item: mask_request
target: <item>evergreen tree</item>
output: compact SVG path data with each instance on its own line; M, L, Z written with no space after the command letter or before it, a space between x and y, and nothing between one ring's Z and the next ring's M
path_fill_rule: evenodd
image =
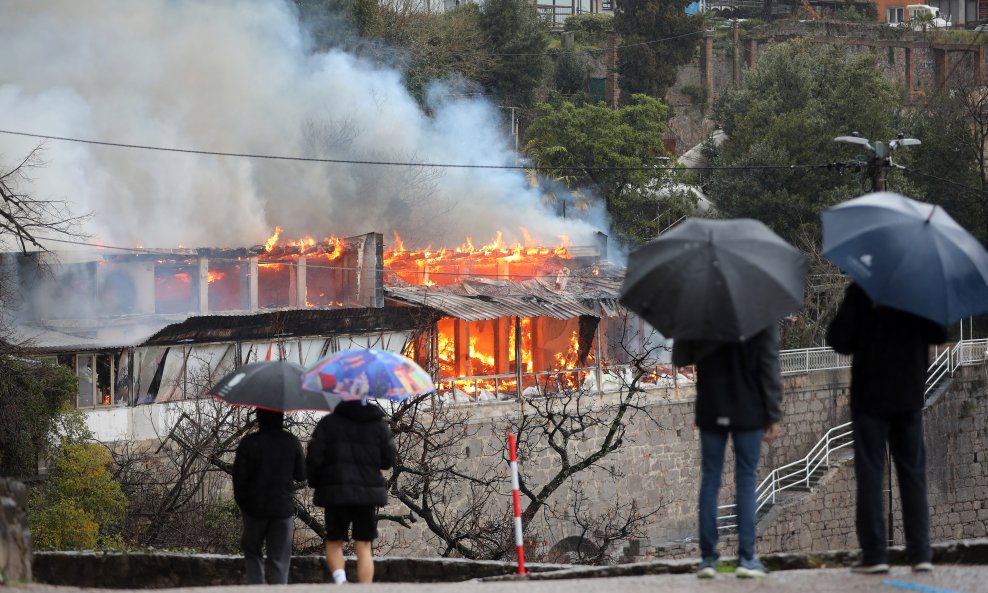
M702 17L698 15L687 15L685 10L692 0L622 0L615 4L614 29L620 36L620 45L618 51L618 69L623 97L639 92L662 99L675 81L678 68L692 60L702 34Z
M539 16L534 6L527 0L486 0L481 7L480 24L490 43L490 50L496 60L484 82L506 104L517 106L529 105L535 97L535 92L547 67L548 26Z

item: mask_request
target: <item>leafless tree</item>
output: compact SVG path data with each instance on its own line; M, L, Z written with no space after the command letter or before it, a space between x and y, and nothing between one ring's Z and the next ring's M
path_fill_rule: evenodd
M562 532L586 542L571 560L596 564L612 562L621 543L640 537L658 508L642 508L630 500L594 501L580 485L581 479L590 480L592 472L605 472L608 484L623 477L619 471L603 465L628 443L626 429L633 420L651 421L644 401L645 383L655 374L653 359L661 344L644 348L621 347L617 352L631 368L619 394L598 395L579 388L548 389L549 382L565 386L568 373L546 376L539 395L525 395L522 399L498 404L500 412L495 418L482 419L475 408L427 395L393 405L390 420L399 448L398 463L387 478L394 503L381 516L381 520L425 532L428 546L439 555L478 559L499 559L514 553L513 521L510 511L510 485L504 441L508 432L517 434L523 462L552 470L523 476L520 486L524 501L522 515L526 539L542 543ZM209 537L200 526L221 517L230 504L229 475L232 455L240 438L252 429L250 418L244 410L208 398L186 403L185 411L153 449L117 450L118 476L131 498L128 537L141 545L200 548L212 551L231 551L238 525L227 517L224 535ZM301 547L317 549L323 526L309 503L307 492L299 492L296 502L298 517L313 535ZM313 419L290 414L297 435L311 435ZM545 550L535 545L533 559L546 556ZM385 548L399 543L384 541Z
M42 250L48 250L43 242L47 237L39 236L39 233L49 233L64 237L81 237L76 226L87 217L71 215L64 201L44 199L30 193L25 188L32 180L29 173L44 166L43 155L43 146L39 145L32 149L21 161L5 172L0 168L0 243L13 242L21 252L26 253L30 247Z
M797 232L796 239L796 246L809 260L803 307L799 312L784 322L782 328L782 336L783 348L804 348L824 345L827 328L843 296L848 280L835 265L824 257L818 239L806 230Z

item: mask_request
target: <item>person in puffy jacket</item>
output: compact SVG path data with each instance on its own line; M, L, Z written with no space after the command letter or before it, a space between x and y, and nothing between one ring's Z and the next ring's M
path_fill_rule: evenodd
M384 412L375 404L360 400L342 402L318 423L308 445L306 461L309 485L314 489L314 504L325 509L325 546L328 565L336 584L346 583L344 567L343 546L351 526L357 563L358 582L372 582L374 572L372 543L377 537L377 508L385 506L388 500L387 483L382 471L394 466L396 459L396 446L390 429L384 418Z
M698 505L698 516L701 559L697 574L701 578L712 578L716 573L719 556L717 551L718 535L717 520L719 495L727 440L731 439L735 456L735 481L738 533L738 564L735 573L738 577L764 577L768 571L755 555L756 511L756 481L762 441L772 442L780 433L782 385L779 358L780 339L777 327L773 325L742 342L716 342L675 340L673 348L673 363L678 366L696 363L696 389L695 422L700 431L701 465L701 480Z
M238 446L235 455L233 474L234 497L241 511L243 522L241 544L245 558L247 584L286 584L291 560L295 507L294 499L295 483L306 480L303 450L299 440L283 428L284 413L258 409L256 414L259 430L244 437ZM266 544L267 559L262 551Z

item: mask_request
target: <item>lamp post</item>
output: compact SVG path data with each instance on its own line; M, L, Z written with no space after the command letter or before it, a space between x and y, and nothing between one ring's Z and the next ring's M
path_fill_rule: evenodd
M868 139L860 137L856 131L847 136L837 136L834 141L849 143L863 147L868 152L867 168L872 184L872 191L886 191L886 171L894 166L891 156L892 152L899 147L920 145L921 141L914 138L906 138L903 133L898 133L895 139L888 142L877 142L871 143ZM893 539L894 529L893 524L892 463L890 451L887 446L886 455L886 461L888 469L888 545L893 545Z
M896 138L888 142L877 142L871 143L868 139L860 137L856 131L847 136L837 136L834 141L849 143L863 147L868 152L868 172L872 182L872 191L886 191L886 171L894 165L891 156L892 152L898 147L920 145L921 141L914 138L907 138L901 133L897 134Z

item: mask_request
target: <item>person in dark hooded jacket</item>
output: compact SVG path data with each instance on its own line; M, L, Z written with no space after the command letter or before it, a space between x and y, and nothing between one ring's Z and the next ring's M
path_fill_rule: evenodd
M256 413L259 430L243 437L236 451L233 472L234 496L243 516L243 527L241 543L245 558L247 584L286 584L291 559L295 509L294 498L295 483L306 480L303 450L298 438L283 429L283 413L259 409ZM262 551L266 544L266 560Z
M719 342L675 340L673 350L673 362L677 367L696 363L697 371L695 422L700 431L701 465L701 480L698 505L698 516L701 559L696 575L701 578L712 578L716 573L719 555L717 551L718 537L717 517L719 496L727 439L731 438L735 456L735 483L738 529L738 565L734 574L740 577L763 577L769 572L755 555L756 477L762 441L771 442L780 434L782 385L779 358L780 339L778 328L774 325L741 342Z
M377 507L384 507L388 502L387 483L381 471L391 468L396 460L396 446L383 412L377 405L359 400L342 402L318 423L310 440L306 459L309 485L314 489L314 505L325 508L326 537L325 546L328 566L337 584L345 583L343 544L347 541L351 523L357 564L358 582L372 582L374 573L372 543L377 537Z

